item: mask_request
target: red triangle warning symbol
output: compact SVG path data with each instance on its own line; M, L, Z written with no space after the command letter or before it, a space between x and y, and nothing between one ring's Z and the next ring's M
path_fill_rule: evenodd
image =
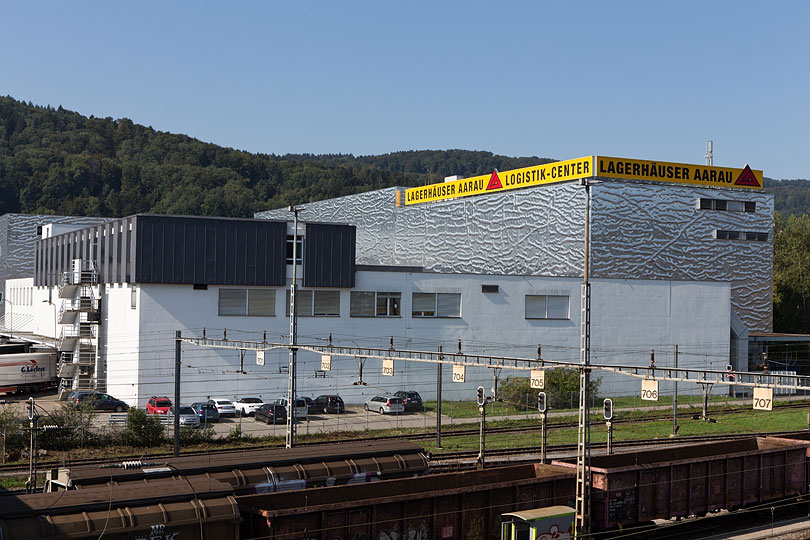
M504 188L502 184L497 173L499 171L494 170L492 174L488 184L486 190L500 189Z
M752 171L747 164L733 185L743 186L747 186L762 187Z

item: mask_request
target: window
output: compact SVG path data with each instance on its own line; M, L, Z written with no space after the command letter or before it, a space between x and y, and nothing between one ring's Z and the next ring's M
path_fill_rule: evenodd
M400 317L401 293L392 292L352 291L350 297L350 317Z
M526 295L525 300L525 319L569 319L569 297L561 295Z
M737 231L716 230L712 232L715 239L730 240L739 240L750 241L767 242L769 239L769 234L765 232L743 231L745 232Z
M219 289L219 307L218 314L221 316L275 316L275 290L269 289L224 289Z
M340 316L340 291L318 290L297 290L296 291L297 316L301 317L320 316ZM290 291L286 290L286 316L290 316Z
M413 293L412 298L412 316L419 318L426 317L457 318L461 316L461 293Z
M293 264L293 248L294 238L291 234L287 236L286 255L286 264ZM296 265L302 265L303 257L303 236L299 235L297 238L296 257Z
M752 213L756 211L756 201L742 201L719 199L711 199L701 198L697 200L696 208L703 210L711 210L737 212L745 212Z
M382 293L377 293L376 313L377 317L400 317L401 294L394 292L384 292Z

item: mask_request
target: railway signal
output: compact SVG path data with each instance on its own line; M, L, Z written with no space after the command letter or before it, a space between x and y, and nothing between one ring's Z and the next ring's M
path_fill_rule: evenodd
M485 466L485 433L486 411L486 404L487 400L483 386L478 386L476 394L477 402L479 406L480 420L479 441L479 445L478 468L482 470Z
M606 439L607 451L608 455L612 455L613 431L612 425L613 413L613 404L610 398L604 399L603 410L604 417L606 421L606 431L607 429Z
M547 410L547 402L546 393L542 391L538 393L538 410L541 414L541 463L545 463L546 459L546 432Z

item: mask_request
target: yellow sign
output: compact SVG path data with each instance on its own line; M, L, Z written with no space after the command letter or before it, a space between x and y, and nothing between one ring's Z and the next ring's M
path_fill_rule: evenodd
M382 375L389 376L394 376L394 359L383 359Z
M597 156L594 176L603 177L662 182L667 182L715 187L732 188L763 189L763 171L750 169L747 165L744 169L739 169L698 165Z
M503 172L494 171L490 174L407 189L405 193L405 204L410 205L433 201L444 200L509 190L572 180L580 178L594 176L593 157L590 156L571 160L551 163Z

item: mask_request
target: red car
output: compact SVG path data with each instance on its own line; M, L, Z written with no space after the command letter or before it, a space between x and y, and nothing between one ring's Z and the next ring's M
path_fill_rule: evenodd
M167 397L162 397L152 396L148 401L146 406L146 410L147 414L168 414L170 407L171 409L172 404L171 400Z

